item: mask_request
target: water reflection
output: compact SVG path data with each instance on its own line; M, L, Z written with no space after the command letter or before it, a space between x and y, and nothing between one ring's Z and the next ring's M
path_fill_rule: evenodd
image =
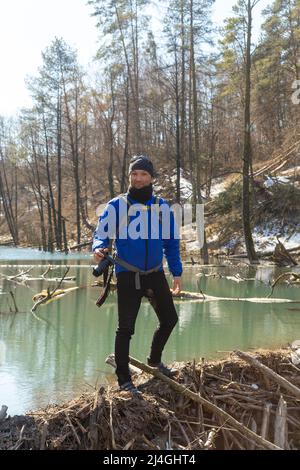
M94 306L100 290L89 286L94 280L89 269L80 265L89 266L89 260L84 256L72 265L69 274L76 276L76 285L82 288L37 310L38 320L30 313L33 295L49 285L42 281L31 282L28 287L14 284L4 279L1 280L0 311L8 311L12 305L9 291L13 291L19 310L25 313L0 315L0 404L8 404L10 414L19 413L55 402L65 401L86 389L111 381L112 368L105 364L105 358L113 351L115 330L117 323L116 294L111 294L102 308ZM175 303L179 316L179 321L168 343L164 357L167 362L208 358L219 356L218 351L228 351L239 348L244 349L278 346L300 338L300 312L288 308L299 304L254 304L246 302L217 301L217 302L179 302ZM256 277L255 281L236 283L227 279L215 277L196 277L199 269L194 267L185 270L184 289L192 291L202 290L209 295L232 297L256 297L265 296L271 291L267 282L279 273L272 268L264 269L260 268L254 269L243 266L238 268L205 268L207 273L229 275L239 272L241 276L249 278ZM131 355L145 362L148 354L157 322L155 314L147 301L143 301L136 325L136 333L132 340ZM274 296L297 299L299 289L281 286L275 290ZM57 276L63 273L67 258L58 261L62 266L50 275ZM8 261L2 261L1 273L17 273L16 268L2 266ZM30 274L35 275L41 274L44 269L36 266ZM21 266L25 262L19 256L18 261ZM58 265L57 260L51 260L53 264ZM38 257L35 264L41 264Z

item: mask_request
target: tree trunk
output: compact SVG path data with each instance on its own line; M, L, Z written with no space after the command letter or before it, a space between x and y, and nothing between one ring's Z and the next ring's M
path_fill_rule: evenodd
M193 0L191 0L190 3L190 63L191 69L192 89L193 111L194 139L195 158L196 168L196 204L202 204L201 186L200 175L200 152L199 137L198 114L198 105L197 88L196 69L195 65L194 42L194 23L193 14L194 16L193 7ZM208 252L205 233L204 234L204 242L202 250L203 264L209 264Z
M248 0L248 6L247 10L248 14L246 60L245 91L244 125L244 139L243 162L243 223L244 233L247 255L250 262L251 263L258 260L255 250L252 235L250 219L250 179L249 172L251 165L251 161L252 157L251 152L251 112L250 108L251 104L251 43L252 21L252 13L251 0Z
M17 216L14 212L18 207L13 205L13 197L11 193L10 186L8 182L6 173L5 164L1 149L0 148L1 154L1 159L0 161L2 168L0 172L0 195L2 200L6 221L11 235L13 239L15 245L18 246L19 242L17 220Z
M113 126L115 111L115 104L114 87L112 73L110 78L111 94L111 100L112 112L109 121L108 126L109 148L109 157L108 176L110 195L111 199L115 197L113 173L113 163L114 145L114 141Z
M42 244L43 251L47 251L46 231L45 224L44 209L44 205L42 191L40 174L38 158L36 153L36 149L33 135L31 130L31 136L32 148L34 160L35 168L35 173L33 170L33 175L36 175L35 179L36 183L35 185L31 177L29 177L31 184L33 190L35 195L40 217L41 240ZM39 194L36 194L35 187L36 185L37 193Z
M139 113L139 98L137 95L138 85L136 82L136 78L134 81L133 78L129 58L125 41L123 29L121 24L119 12L117 7L115 4L115 10L117 22L120 34L123 51L126 64L127 71L129 83L133 98L134 110L134 114L133 118L135 127L135 136L134 134L135 150L136 152L140 153L141 149L141 134ZM137 59L136 54L135 55L135 60ZM135 75L136 70L133 74Z
M43 113L43 125L45 140L46 164L46 168L48 188L47 198L48 216L48 251L52 252L54 247L53 246L54 241L53 226L54 224L55 239L58 240L56 211L55 202L54 196L52 188L51 173L49 158L49 147L47 130L44 111ZM51 222L53 217L53 223Z
M48 251L52 253L54 249L53 242L53 228L52 219L51 200L49 194L50 193L47 193L46 202L47 200L48 218L48 241L47 239L48 247Z
M69 105L67 91L66 93L65 81L63 81L64 97L65 106L67 123L68 127L71 150L72 164L75 187L75 206L76 218L77 240L77 245L80 245L81 241L81 213L80 209L81 205L81 195L80 186L79 167L78 134L78 81L75 77L75 119L73 123L72 120Z
M127 77L126 82L126 101L125 122L125 142L124 149L122 166L121 183L121 193L124 193L126 188L126 184L127 164L128 157L129 135L129 82Z
M181 165L180 144L180 136L179 115L180 111L179 110L179 95L178 72L178 64L177 51L176 38L175 40L175 48L174 52L175 56L175 89L176 111L176 202L180 205L180 179Z
M57 134L56 135L57 157L57 202L58 200L57 207L57 228L56 232L57 238L56 240L57 248L60 249L62 248L62 151L62 144L61 140L62 134L62 107L61 100L60 91L58 91L57 103L56 118L56 126L57 126L56 130Z
M181 124L180 145L181 167L184 168L185 156L185 146L186 124L186 102L185 104L186 96L186 90L185 92L186 87L185 72L185 50L186 46L185 43L185 36L184 13L184 0L180 0L180 16L181 28L180 32L181 40L181 97L181 109L180 116Z

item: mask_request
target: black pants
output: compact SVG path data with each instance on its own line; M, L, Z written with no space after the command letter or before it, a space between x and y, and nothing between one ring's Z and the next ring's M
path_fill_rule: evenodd
M118 327L116 332L115 349L116 372L119 385L120 385L130 380L129 363L129 346L131 337L134 333L135 323L143 295L148 297L149 289L153 292L153 301L151 302L155 309L159 321L159 325L154 333L149 359L153 363L160 363L162 352L167 341L178 319L169 286L163 271L159 271L146 275L140 276L141 282L141 290L137 290L135 286L135 273L129 272L122 272L117 275L118 317Z

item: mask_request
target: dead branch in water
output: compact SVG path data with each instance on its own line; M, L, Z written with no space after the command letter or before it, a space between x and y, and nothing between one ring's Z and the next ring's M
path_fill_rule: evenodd
M53 291L50 291L49 287L47 290L47 296L44 298L38 300L33 306L31 310L32 314L36 310L38 306L49 301L50 300L54 298L54 295L55 293L59 288L64 280L64 279L70 268L68 267L67 267L63 276Z
M296 273L292 272L286 272L277 277L271 286L271 293L267 296L270 297L271 297L273 293L274 289L278 283L284 279L288 279L293 278L296 283L297 281L297 284L300 280L300 275Z
M57 268L50 265L49 265L46 270L41 275L37 277L31 277L26 275L36 267L34 266L30 266L26 271L22 271L16 275L10 276L0 273L0 276L8 281L12 281L14 282L18 281L21 283L26 283L28 282L41 280L49 282L59 282L61 281L61 277L57 278L52 277L46 277L47 274ZM77 277L71 276L73 277L68 277L64 276L64 282L69 281L75 281Z

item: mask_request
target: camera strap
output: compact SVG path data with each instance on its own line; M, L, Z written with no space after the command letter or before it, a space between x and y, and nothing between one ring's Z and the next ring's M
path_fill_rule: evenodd
M101 307L104 303L108 296L110 292L110 285L113 274L114 268L114 264L112 264L106 268L103 274L103 289L99 297L96 302L97 307Z

